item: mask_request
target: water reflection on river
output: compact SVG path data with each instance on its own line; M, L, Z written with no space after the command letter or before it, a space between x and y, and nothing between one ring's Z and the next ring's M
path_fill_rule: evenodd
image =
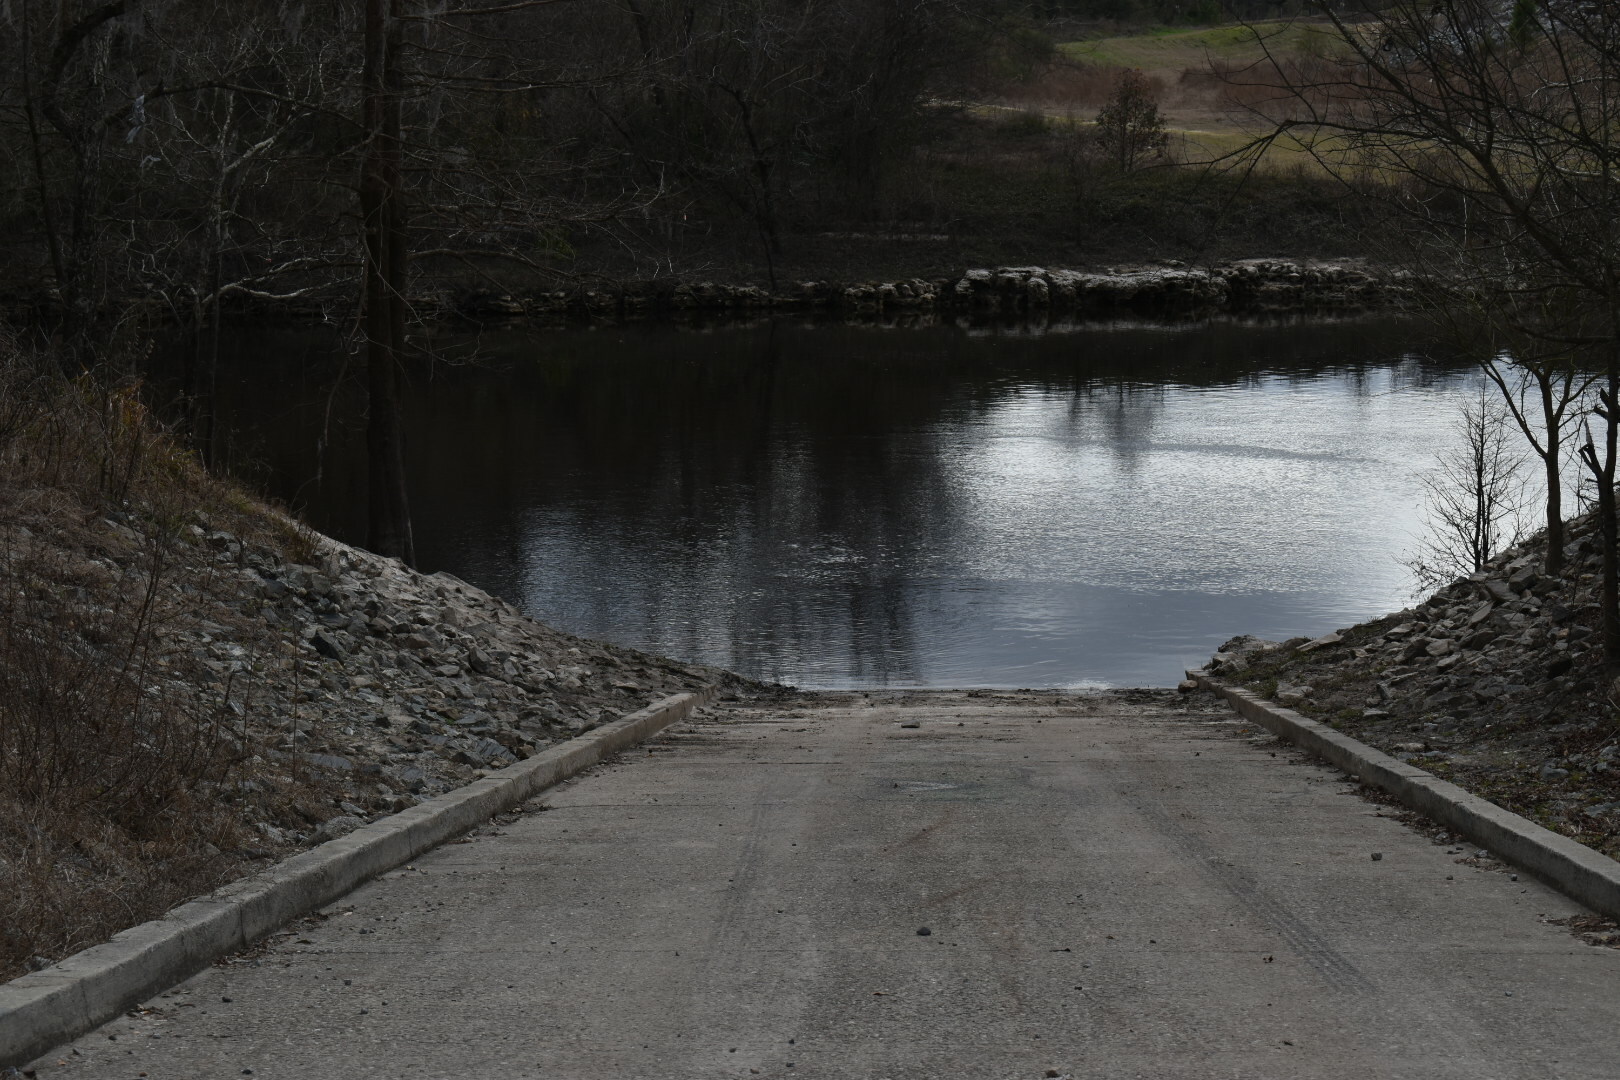
M1411 358L1412 330L1386 318L1322 323L1092 326L1045 333L936 327L903 330L784 322L706 331L643 327L483 335L474 366L440 366L417 377L410 399L412 489L420 560L513 599L540 618L573 631L807 686L1166 684L1238 631L1278 637L1324 632L1404 604L1410 585L1398 559L1420 524L1416 473L1449 436L1449 418L1472 381L1466 370ZM268 422L236 423L239 452L269 465L277 488L338 536L361 538L361 446L352 402L340 394L329 413L322 386L337 365L327 344L260 330L241 338L242 361L258 374L234 390Z

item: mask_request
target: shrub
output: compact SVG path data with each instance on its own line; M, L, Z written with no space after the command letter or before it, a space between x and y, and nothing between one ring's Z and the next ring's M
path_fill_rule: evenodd
M1148 78L1138 69L1126 69L1118 75L1112 95L1097 117L1097 137L1104 154L1123 172L1132 172L1147 161L1163 156L1168 142L1165 120L1158 108L1154 91Z

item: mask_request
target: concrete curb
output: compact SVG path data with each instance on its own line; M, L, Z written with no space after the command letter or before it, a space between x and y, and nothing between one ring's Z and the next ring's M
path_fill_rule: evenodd
M1226 700L1244 717L1353 775L1362 783L1382 789L1415 810L1447 826L1597 912L1620 919L1620 863L1460 788L1288 709L1267 702L1248 691L1230 686L1199 671L1188 671L1188 677Z
M364 882L488 820L493 815L657 733L715 697L716 687L671 697L439 797L383 819L282 862L261 875L233 883L204 898L185 903L157 919L120 932L105 943L80 952L51 967L0 985L0 1068L18 1066L118 1015L130 1006L186 978L220 956L237 951L301 915L336 900Z

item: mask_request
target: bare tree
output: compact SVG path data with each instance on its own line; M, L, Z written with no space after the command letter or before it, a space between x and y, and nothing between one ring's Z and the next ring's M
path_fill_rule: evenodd
M1436 466L1422 475L1421 482L1427 494L1428 531L1406 563L1423 589L1430 590L1482 569L1498 550L1519 538L1521 512L1527 498L1522 452L1512 429L1513 421L1506 406L1492 393L1483 388L1478 395L1463 405L1454 427L1459 441L1439 454Z
M1563 2L1506 6L1495 0L1384 0L1317 5L1338 46L1307 69L1273 58L1238 76L1270 128L1249 150L1258 153L1280 138L1298 141L1355 193L1373 195L1388 209L1399 256L1429 284L1437 307L1461 303L1489 324L1495 337L1534 343L1525 353L1549 362L1551 417L1559 432L1570 419L1557 371L1563 365L1600 371L1578 455L1596 484L1603 557L1601 611L1607 664L1620 668L1620 533L1614 489L1620 398L1620 149L1612 134L1620 124L1620 10L1615 5ZM1545 405L1540 427L1543 448L1555 453Z
M1481 297L1467 294L1472 286L1462 279L1462 287L1439 287L1437 296L1429 297L1428 314L1448 339L1477 361L1490 386L1494 386L1509 417L1540 464L1540 486L1545 533L1544 571L1550 576L1561 575L1565 567L1565 473L1598 377L1589 366L1583 366L1577 353L1557 339L1579 324L1582 313L1519 302L1514 309L1481 307Z
M9 245L35 262L25 276L47 283L70 367L90 367L108 354L104 324L147 325L156 312L191 332L184 392L196 446L214 456L214 387L230 373L221 349L221 320L255 303L317 298L329 316L352 325L368 388L369 542L377 551L413 559L400 396L411 364L423 354L412 297L478 288L501 292L557 281L580 238L611 237L642 258L625 222L631 211L674 230L738 226L754 234L772 270L786 234L828 205L874 211L886 164L904 155L933 111L928 100L973 67L1008 0L625 0L624 8L589 0L0 0L0 212Z
M294 293L310 285L310 271L330 267L332 227L321 219L331 204L300 164L329 156L313 150L315 117L335 71L333 35L302 32L285 6L252 0L223 7L200 0L76 1L56 4L29 2L0 9L0 23L17 32L0 38L0 140L20 168L8 178L27 192L18 220L22 252L36 244L55 297L64 355L83 368L108 357L106 328L130 310L157 302L184 326L216 322L220 300L230 296L286 297L277 283L304 274ZM198 428L206 428L205 391L215 359L210 343L198 340L185 390L197 404Z
M108 287L106 261L112 245L97 223L108 192L101 160L109 130L126 112L129 102L117 84L124 73L109 43L119 35L128 7L126 0L115 0L93 5L70 4L52 5L26 0L18 11L5 10L5 21L16 29L12 97L26 127L28 163L62 318L59 324L62 357L70 368L90 366L88 343L93 339L96 316Z
M667 220L705 217L704 228L729 220L753 235L770 265L794 225L832 209L862 215L879 213L886 181L939 113L933 98L961 96L957 88L973 80L1013 5L1001 0L722 0L700 5L687 0L633 0L618 24L600 19L600 9L580 8L580 45L595 52L599 68L619 67L625 77L576 90L588 107L573 111L582 121L566 138L629 158L645 183L663 191Z
M396 557L413 566L415 557L405 473L403 417L399 396L399 367L406 348L409 243L401 125L403 81L400 70L403 7L407 0L365 0L365 50L362 76L364 149L360 168L358 199L365 251L362 298L368 391L368 546L377 553Z
M1533 352L1536 342L1525 342L1517 353L1498 353L1481 361L1484 372L1499 393L1502 404L1541 465L1542 506L1545 532L1544 571L1550 576L1562 575L1566 563L1563 485L1567 449L1597 376L1580 369L1567 351L1557 350L1549 355Z

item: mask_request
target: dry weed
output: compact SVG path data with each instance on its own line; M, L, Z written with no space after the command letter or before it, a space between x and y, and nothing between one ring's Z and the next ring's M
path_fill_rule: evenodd
M237 875L249 841L233 802L241 796L257 760L241 726L251 701L182 643L177 628L195 628L218 610L211 597L228 587L206 561L194 559L200 520L225 521L279 546L299 543L297 530L211 478L147 416L133 385L110 385L90 375L69 379L13 341L0 340L0 882L0 978L55 959ZM290 790L281 796L296 803L305 793Z

